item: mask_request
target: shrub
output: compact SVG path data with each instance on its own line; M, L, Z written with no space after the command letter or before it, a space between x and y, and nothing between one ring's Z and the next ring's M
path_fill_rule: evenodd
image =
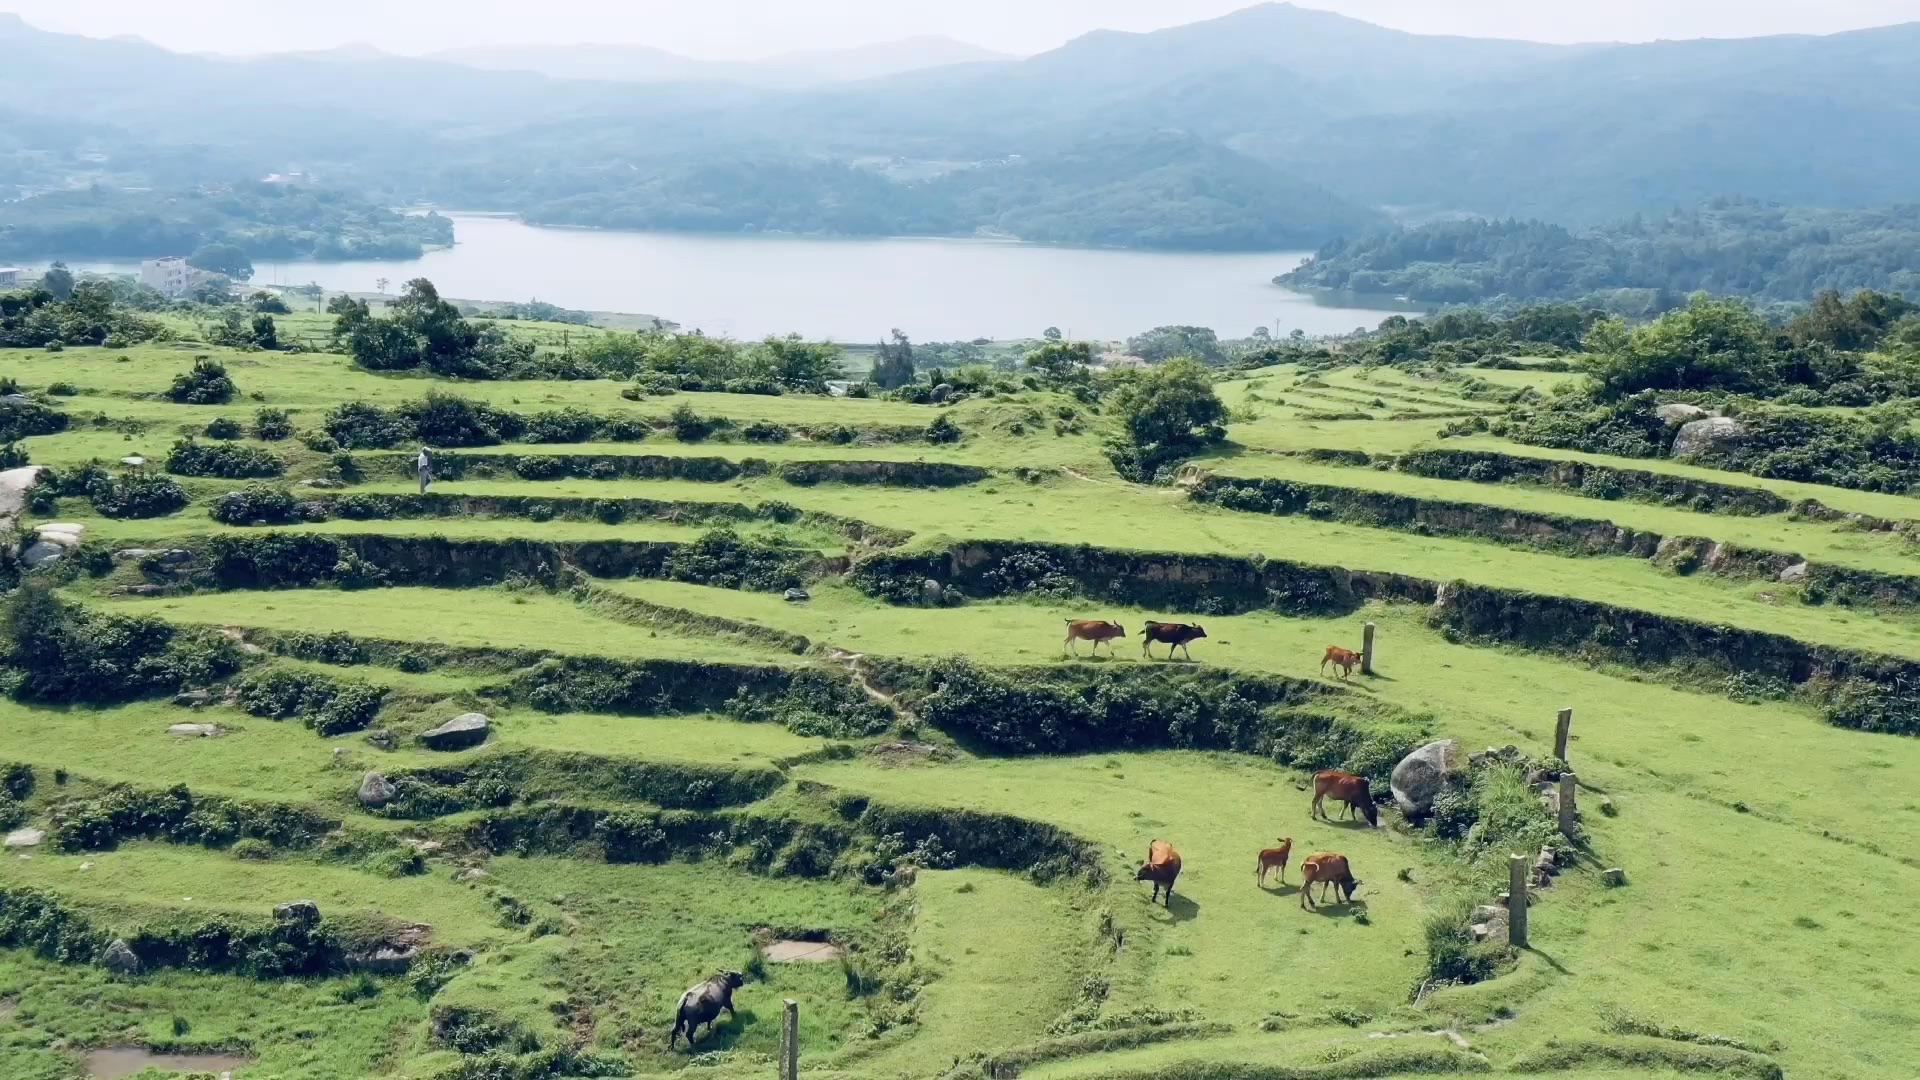
M790 432L786 426L768 421L755 421L742 430L742 435L747 441L759 443L781 443L789 440Z
M283 524L296 520L299 515L299 501L288 490L265 484L250 484L244 490L225 493L209 509L210 516L215 520L228 525L242 526L256 523Z
M90 502L98 512L107 517L133 519L160 517L176 512L187 505L188 499L180 484L168 476L137 469L124 472L114 478L97 477L88 484L87 494Z
M197 357L193 369L175 376L168 395L173 402L184 404L210 404L223 405L229 403L238 391L228 376L224 365L205 356Z
M11 669L11 694L24 701L111 703L174 690L189 682L206 683L224 677L239 667L240 654L233 643L223 638L184 634L158 619L92 611L63 601L42 586L28 585L13 595L6 608L6 666Z
M603 423L602 436L609 440L619 442L632 442L644 440L651 431L643 420L635 417L621 415L608 418Z
M516 414L456 395L435 392L422 399L401 404L395 413L412 425L414 437L430 445L444 447L470 447L495 445L525 432L525 421Z
M371 404L354 401L345 403L329 411L323 419L323 428L338 448L355 449L391 449L414 437L414 427L410 421ZM310 448L323 452L320 448L309 443Z
M219 440L232 440L240 438L242 434L242 428L236 421L225 417L219 417L209 422L203 432L207 438Z
M235 686L241 707L251 714L276 719L298 718L322 736L331 736L364 729L372 723L384 701L387 690L364 681L336 679L320 673L293 669L271 668L245 676Z
M953 422L949 416L943 413L927 426L924 437L929 443L946 444L958 441L962 434L961 429Z
M48 385L47 394L54 396L75 396L79 394L79 388L72 382L58 381Z
M278 457L263 448L251 447L235 442L200 444L190 437L177 441L168 456L167 471L178 475L215 477L233 479L274 477L282 473L282 464Z
M253 437L266 441L279 441L292 437L294 429L286 409L263 408L256 411L252 431Z
M269 861L275 856L275 850L271 844L258 838L244 838L235 842L229 852L234 858L246 861Z
M683 442L699 442L710 436L715 428L710 420L700 417L689 405L682 403L671 413L670 422L676 439Z
M758 540L744 539L729 528L707 532L698 539L675 550L666 564L667 576L676 580L727 588L778 591L803 585L799 554Z
M1434 983L1473 984L1493 978L1512 957L1505 945L1497 942L1474 942L1470 931L1473 903L1469 899L1459 898L1435 910L1425 921L1425 935L1427 954L1426 981Z
M514 472L523 479L536 481L556 479L567 474L567 463L556 457L545 455L526 455L514 459Z
M570 407L565 409L531 414L526 420L525 441L532 443L578 443L591 441L602 430L603 422L587 410L577 407Z
M0 470L12 469L21 467L30 464L30 456L28 450L17 442L8 442L0 446Z

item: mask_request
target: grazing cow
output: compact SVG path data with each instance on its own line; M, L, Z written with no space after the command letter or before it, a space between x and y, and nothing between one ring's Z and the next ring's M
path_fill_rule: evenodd
M1172 659L1174 649L1179 648L1190 662L1191 658L1188 648L1189 641L1208 637L1203 627L1196 624L1176 624L1147 621L1143 644L1143 655L1151 659L1150 645L1154 643L1165 643L1169 645L1168 660Z
M744 984L744 977L740 972L727 971L688 989L679 999L675 1023L669 1044L672 1049L679 1035L684 1031L689 1041L689 1051L693 1049L696 1029L703 1023L707 1025L709 1035L720 1012L724 1009L730 1018L736 1018L732 999L733 991Z
M1354 668L1362 663L1360 653L1337 646L1328 646L1320 666L1321 674L1325 673L1326 666L1331 662L1339 673L1343 681L1350 676Z
M1260 851L1256 875L1257 886L1263 887L1266 873L1271 869L1278 867L1281 885L1285 885L1285 872L1290 855L1292 843L1291 838L1280 838L1280 846Z
M1169 908L1175 882L1181 870L1181 857L1171 844L1155 838L1150 844L1148 856L1136 873L1136 880L1146 880L1154 883L1154 890L1149 902L1159 898L1163 887L1165 892L1165 903Z
M1066 620L1066 630L1065 647L1077 656L1077 650L1073 644L1079 640L1087 640L1092 642L1092 653L1097 654L1099 643L1106 642L1109 646L1109 652L1112 653L1112 641L1117 638L1126 638L1126 633L1120 624L1101 620Z
M1347 805L1347 816L1351 817L1356 808L1364 815L1370 825L1378 827L1377 808L1372 798L1368 778L1336 770L1323 770L1313 774L1314 796L1309 817L1331 820L1324 812L1323 802L1328 796Z
M1301 864L1303 883L1301 890L1302 907L1308 909L1317 907L1310 897L1312 886L1317 883L1322 885L1322 903L1330 886L1345 903L1351 904L1360 882L1352 877L1347 858L1342 854L1323 852L1309 856Z

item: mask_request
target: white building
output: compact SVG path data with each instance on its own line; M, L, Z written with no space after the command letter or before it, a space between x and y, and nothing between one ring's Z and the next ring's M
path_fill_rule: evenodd
M184 258L176 256L143 261L140 280L142 284L155 289L169 297L181 297L189 293L204 277L203 272L189 266Z
M0 288L12 288L18 286L20 276L23 272L20 268L9 266L0 266Z

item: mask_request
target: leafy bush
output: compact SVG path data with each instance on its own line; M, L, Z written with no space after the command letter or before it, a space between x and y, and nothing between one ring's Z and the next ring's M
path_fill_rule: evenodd
M699 442L710 436L714 429L714 424L709 420L701 417L688 405L683 403L675 408L670 417L670 422L676 439L683 442Z
M1176 359L1121 385L1113 397L1113 411L1121 425L1121 434L1108 445L1107 454L1121 475L1136 482L1162 481L1171 466L1207 446L1224 440L1226 409L1214 391L1207 371L1195 360Z
M240 438L243 432L241 426L231 418L219 417L209 422L203 432L207 438L221 440L232 440Z
M340 449L391 449L414 437L414 428L411 422L375 405L351 400L336 407L324 415L323 426L327 434Z
M283 524L298 520L300 501L286 489L264 484L250 484L243 490L226 493L214 502L208 513L213 519L227 525L243 526L256 523Z
M590 412L577 406L559 410L532 414L526 418L525 442L534 443L581 443L591 441L601 430L603 422Z
M256 411L252 432L255 438L265 441L279 441L292 437L294 430L287 410L262 407Z
M174 377L168 396L175 402L184 404L221 405L230 403L237 391L223 364L204 356L197 358L192 369Z
M666 564L667 577L677 580L726 588L776 591L798 587L805 581L801 568L803 554L758 540L743 538L729 528L706 532L698 539L675 550Z
M159 619L98 612L60 600L43 586L30 585L19 590L7 603L5 616L6 660L13 697L29 701L108 703L173 691L190 682L203 684L225 677L239 667L240 653L233 643L223 638L183 634Z
M784 443L790 438L790 432L787 426L767 421L753 421L742 430L742 437L750 442L761 443Z
M0 446L0 470L6 470L23 467L30 464L30 456L28 450L17 442L8 442Z
M175 443L168 456L167 471L179 475L213 477L232 479L261 478L279 476L283 468L280 459L268 450L232 442L201 444L189 437Z
M928 425L924 437L929 443L946 444L956 442L962 437L962 431L951 419L948 415L943 413Z
M470 447L494 445L522 434L526 429L526 422L518 415L457 395L435 392L422 399L404 403L395 410L397 415L411 425L414 437L429 445L443 447Z
M281 719L298 718L325 738L364 729L373 722L386 698L387 689L359 680L341 680L319 673L293 669L271 668L244 676L235 686L241 707L253 715Z
M175 512L187 506L188 498L181 485L169 476L134 468L108 480L103 474L89 481L86 494L96 511L107 517L133 519L161 517Z

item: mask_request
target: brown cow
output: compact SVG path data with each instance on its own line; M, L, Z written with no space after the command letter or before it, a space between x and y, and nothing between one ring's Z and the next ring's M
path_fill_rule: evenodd
M1324 674L1327 664L1331 662L1340 673L1343 680L1348 678L1355 667L1360 665L1361 657L1359 653L1337 646L1328 646L1320 666L1321 673Z
M1079 640L1087 640L1093 643L1092 654L1097 654L1098 645L1105 641L1109 646L1110 656L1112 652L1112 640L1126 637L1126 633L1120 624L1101 620L1066 620L1066 630L1065 647L1077 656L1077 650L1073 644Z
M1347 857L1337 853L1322 852L1307 857L1301 864L1303 883L1301 890L1301 907L1308 909L1317 907L1310 895L1312 886L1317 883L1322 885L1322 902L1329 887L1347 903L1351 904L1360 882L1352 877Z
M1277 867L1279 871L1281 884L1285 885L1285 872L1290 855L1292 843L1292 838L1280 838L1280 847L1265 849L1260 852L1256 875L1257 886L1263 887L1265 874L1271 869Z
M1356 808L1364 815L1370 825L1378 827L1377 808L1372 798L1368 778L1336 770L1323 770L1313 774L1314 796L1309 816L1329 820L1324 811L1323 802L1329 796L1346 804L1347 816L1351 817Z
M1164 886L1165 902L1169 908L1175 882L1181 870L1181 857L1171 844L1155 838L1150 844L1148 856L1136 873L1136 880L1146 880L1154 883L1154 891L1149 900L1158 899Z
M1171 660L1175 648L1179 648L1190 662L1192 658L1188 646L1189 641L1208 637L1203 627L1196 624L1177 624L1147 621L1143 644L1143 655L1151 659L1150 645L1154 643L1169 643L1168 659Z

